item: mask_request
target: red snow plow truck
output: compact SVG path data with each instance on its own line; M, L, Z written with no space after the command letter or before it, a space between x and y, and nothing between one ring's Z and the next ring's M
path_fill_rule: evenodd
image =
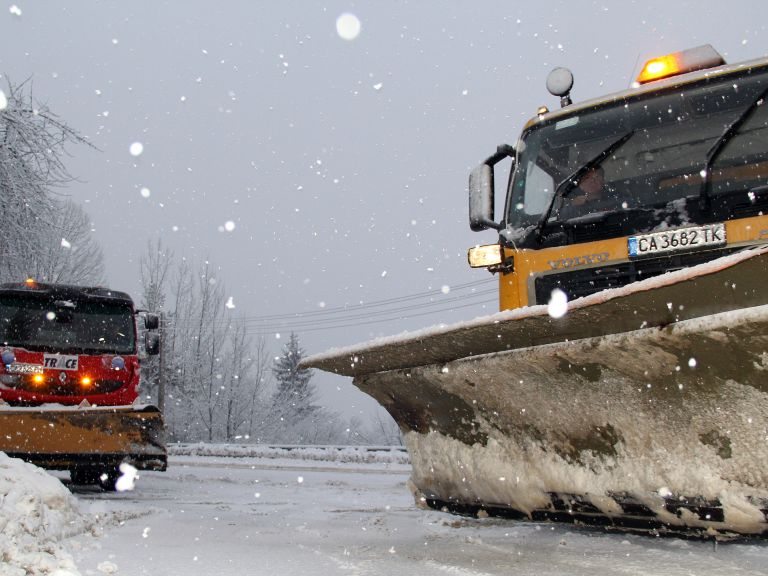
M68 470L74 484L98 484L107 490L114 489L122 464L127 463L138 469L165 470L167 462L162 415L156 407L135 404L140 378L139 350L151 355L159 351L158 316L138 312L128 294L103 288L48 284L28 280L24 283L0 284L0 451L48 469ZM139 345L139 333L145 336Z

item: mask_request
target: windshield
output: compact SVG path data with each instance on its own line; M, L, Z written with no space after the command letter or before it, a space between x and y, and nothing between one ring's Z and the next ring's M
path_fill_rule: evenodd
M132 308L124 304L92 301L55 300L6 295L0 297L0 341L7 346L17 346L32 350L59 352L135 354L135 334Z
M537 224L546 212L558 186L562 186L560 196L554 199L549 221L568 221L599 212L678 205L681 198L699 198L708 152L723 134L724 130L758 99L768 84L768 75L763 70L738 78L731 77L662 94L651 94L640 98L582 111L573 116L535 127L525 134L518 148L518 164L510 186L506 217L508 228L525 228ZM768 183L768 108L759 101L733 136L729 138L712 166L708 194L713 197L736 191L746 191ZM579 171L618 140L622 143L590 170ZM579 172L579 179L565 185L567 178ZM633 137L620 141L628 133Z

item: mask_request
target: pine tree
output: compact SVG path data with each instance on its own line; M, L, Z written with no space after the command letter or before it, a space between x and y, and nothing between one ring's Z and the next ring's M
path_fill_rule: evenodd
M316 390L311 382L312 370L299 367L299 363L305 354L299 343L299 338L295 333L291 333L289 340L283 347L281 356L275 359L272 369L277 387L272 399L272 415L278 421L281 428L291 428L313 418L321 409L315 404L316 396Z

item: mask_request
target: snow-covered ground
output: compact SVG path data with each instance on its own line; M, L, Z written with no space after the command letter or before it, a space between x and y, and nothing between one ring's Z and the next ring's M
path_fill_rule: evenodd
M371 575L409 574L475 576L490 574L583 574L593 576L623 574L697 575L723 574L764 575L768 564L768 545L756 541L724 544L613 534L567 526L539 525L490 519L463 518L415 508L407 486L410 467L388 452L365 463L335 456L333 460L309 459L294 451L287 457L259 457L203 456L193 449L188 456L174 456L166 473L142 473L133 492L103 493L91 488L73 488L77 504L34 469L12 462L15 486L8 473L0 486L0 518L9 521L0 532L1 575L25 574L16 559L9 563L7 554L28 547L28 574L84 575L119 574L163 576L168 575ZM29 521L23 510L48 510L53 512L28 533L13 524ZM9 489L29 496L3 496ZM17 507L19 501L36 502L35 506ZM35 492L49 495L48 501L36 499ZM8 515L9 503L22 512ZM0 459L7 469L10 459Z

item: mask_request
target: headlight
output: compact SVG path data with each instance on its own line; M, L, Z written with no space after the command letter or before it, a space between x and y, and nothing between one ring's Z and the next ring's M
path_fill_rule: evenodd
M474 268L487 267L501 264L502 262L501 246L497 244L492 245L476 246L468 250L468 259L470 267Z

